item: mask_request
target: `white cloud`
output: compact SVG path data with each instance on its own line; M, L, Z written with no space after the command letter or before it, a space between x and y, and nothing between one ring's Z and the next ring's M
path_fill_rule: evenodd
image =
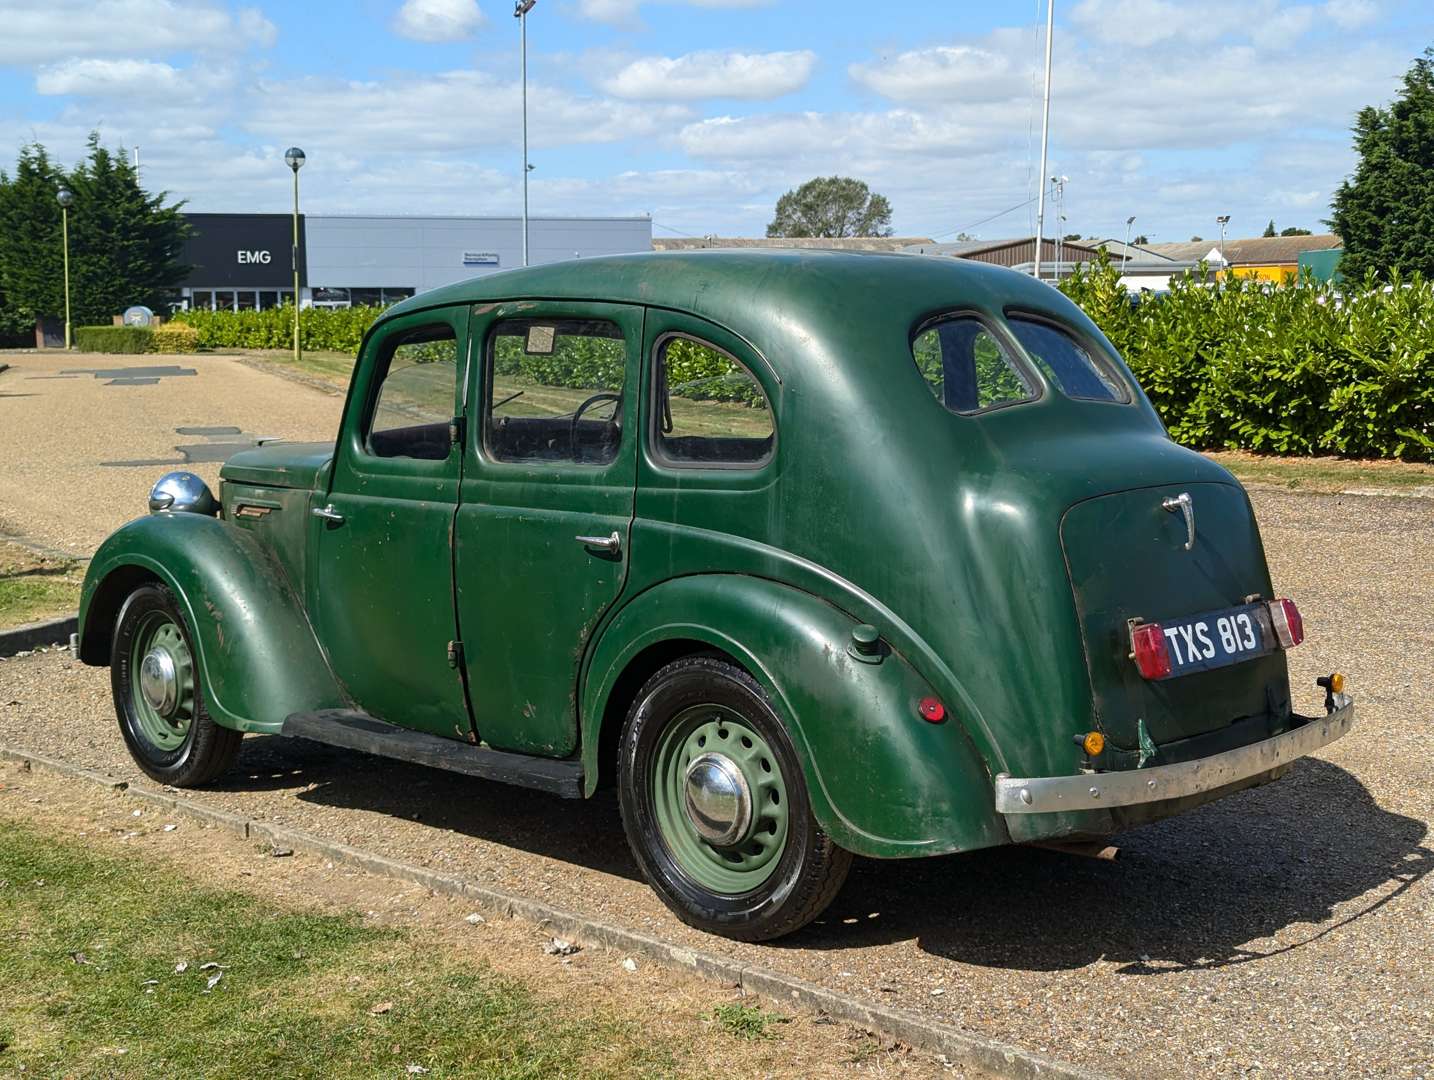
M630 63L599 83L607 92L624 99L659 101L685 101L720 97L753 100L772 99L795 91L806 85L817 62L815 52L805 50L759 54L735 52L696 52L677 57L645 57Z
M709 8L741 8L765 6L774 0L578 0L577 11L583 17L592 20L622 26L632 26L637 23L640 10L644 4L655 2Z
M1371 23L1377 18L1378 12L1377 5L1371 0L1327 0L1323 7L1324 15L1341 29L1356 29Z
M35 84L37 93L49 96L68 96L103 99L111 103L135 99L147 101L195 101L233 83L233 72L227 65L208 64L196 69L180 70L167 63L140 59L83 58L65 61L38 69Z
M244 8L235 14L209 3L187 3L174 0L27 0L7 5L0 42L0 66L21 66L89 56L161 55L189 49L212 49L227 52L252 45L272 46L278 31L258 9Z
M1315 8L1284 3L1280 0L1204 0L1200 4L1180 0L1082 0L1071 13L1072 22L1093 39L1127 47L1144 48L1166 41L1183 41L1193 44L1210 44L1231 36L1277 46L1305 33L1314 25Z
M486 21L476 0L405 0L393 20L393 30L398 35L415 41L437 43L467 39Z
M1020 93L1029 87L1029 74L1016 56L995 49L972 45L952 45L903 52L892 61L859 63L850 66L849 73L857 82L878 93L894 100L918 102L944 101L959 98L963 100L992 100Z

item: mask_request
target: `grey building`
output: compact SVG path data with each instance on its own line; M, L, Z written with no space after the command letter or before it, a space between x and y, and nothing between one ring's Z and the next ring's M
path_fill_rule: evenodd
M297 249L301 306L341 307L390 303L444 284L522 266L522 231L520 218L301 215ZM293 223L290 214L188 214L192 232L183 260L193 268L181 288L180 306L237 310L263 309L290 302L293 292ZM651 221L648 217L578 218L529 218L529 261L534 265L584 257L652 250Z

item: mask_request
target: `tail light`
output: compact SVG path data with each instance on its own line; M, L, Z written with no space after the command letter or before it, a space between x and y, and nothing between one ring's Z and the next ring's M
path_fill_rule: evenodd
M1304 640L1303 622L1301 614L1293 601L1288 599L1277 599L1267 603L1274 631L1281 647L1285 649L1294 648Z
M1157 623L1142 623L1131 627L1132 656L1141 675L1148 680L1162 679L1171 673L1172 667L1163 628Z

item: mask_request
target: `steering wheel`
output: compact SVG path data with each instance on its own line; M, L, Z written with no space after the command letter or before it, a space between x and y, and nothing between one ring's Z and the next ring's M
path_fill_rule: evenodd
M570 425L569 437L570 441L570 448L574 458L578 458L578 444L577 435L579 422L584 412L596 404L606 401L618 403L622 402L622 394L607 392L600 392L591 396L581 403L574 412Z

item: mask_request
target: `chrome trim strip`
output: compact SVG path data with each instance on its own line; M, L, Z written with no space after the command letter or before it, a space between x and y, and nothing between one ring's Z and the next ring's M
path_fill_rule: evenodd
M1353 725L1354 705L1346 697L1333 712L1280 735L1253 744L1192 761L1145 769L1055 777L1021 778L998 776L995 781L995 809L1005 815L1081 811L1162 801L1206 792L1278 768L1341 738Z

